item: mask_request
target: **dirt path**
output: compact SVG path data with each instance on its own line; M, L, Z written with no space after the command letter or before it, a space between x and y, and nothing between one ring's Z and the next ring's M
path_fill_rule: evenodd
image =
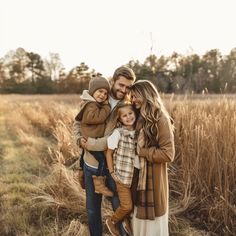
M39 164L39 160L36 158L32 161L29 156L25 151L24 146L17 140L15 135L11 134L6 117L8 117L6 113L2 114L0 112L0 204L0 235L17 235L22 234L26 235L30 228L30 206L32 205L31 198L31 194L36 191L37 176L31 170L37 169L37 165Z
M20 148L16 140L13 140L12 137L10 137L9 131L6 125L5 119L3 115L0 115L0 153L1 169L0 176L3 176L6 172L7 171L11 171L12 167L13 167L16 160L16 158L19 154L20 152Z
M9 127L9 123L8 126L6 120L7 115L8 114L4 115L0 115L0 154L1 152L0 161L1 165L0 170L0 183L12 175L22 175L27 176L28 174L24 167L27 165L31 164L28 160L28 156L24 149L24 147L17 139L15 135L11 134Z

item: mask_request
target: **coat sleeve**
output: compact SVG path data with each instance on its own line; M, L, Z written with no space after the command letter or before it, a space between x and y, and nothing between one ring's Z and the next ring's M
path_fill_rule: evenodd
M73 126L73 140L75 145L79 145L79 139L83 137L81 134L81 129L80 122L78 121L74 121Z
M166 117L161 117L158 128L159 132L158 140L158 144L154 146L152 146L145 148L141 148L140 151L139 155L145 157L148 161L153 162L159 163L172 162L174 158L175 154L174 139L173 131L171 129L170 123L167 119Z
M73 124L73 144L77 149L79 145L79 140L82 136L80 132L80 123L79 121L75 121ZM73 165L73 170L75 170L75 171L80 169L80 160L79 155L76 159L76 160Z
M106 104L107 105L102 105L96 103L96 102L92 102L88 104L87 104L84 110L82 121L82 123L89 125L103 124L106 120L109 115L110 111L110 105Z

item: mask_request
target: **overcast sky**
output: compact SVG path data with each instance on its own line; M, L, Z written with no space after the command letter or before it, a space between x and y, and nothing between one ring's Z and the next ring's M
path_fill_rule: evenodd
M63 64L67 70L83 62L105 76L110 76L117 67L126 63L132 59L137 59L141 62L152 53L158 55L170 55L173 51L186 55L192 53L202 54L211 49L217 48L224 54L228 54L232 48L236 47L236 28L235 0L109 0L0 0L0 57L4 56L9 50L14 50L21 47L28 51L40 54L43 58L48 57L50 52L59 53Z

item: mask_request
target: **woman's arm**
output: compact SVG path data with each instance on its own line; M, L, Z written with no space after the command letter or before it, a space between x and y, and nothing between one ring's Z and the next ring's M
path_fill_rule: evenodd
M175 155L174 138L173 132L171 129L170 123L167 119L166 117L160 119L159 123L158 144L154 146L152 146L145 148L140 148L140 150L139 155L143 157L147 158L148 161L153 162L162 163L169 162L173 161Z

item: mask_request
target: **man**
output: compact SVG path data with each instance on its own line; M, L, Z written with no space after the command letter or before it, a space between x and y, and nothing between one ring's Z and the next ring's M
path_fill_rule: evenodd
M110 83L111 84L111 88L109 96L109 102L111 106L111 113L106 123L105 137L96 139L91 138L85 139L80 136L80 124L76 121L74 124L74 130L76 141L78 145L85 149L84 160L85 164L84 165L85 191L86 191L86 207L87 211L89 228L91 236L102 236L102 224L101 209L102 195L95 193L94 188L93 182L92 175L96 175L98 164L97 160L86 150L97 151L102 151L107 149L107 138L110 133L116 124L113 124L112 119L114 109L119 102L124 99L130 88L135 81L136 77L132 69L125 66L122 66L116 69ZM108 173L108 187L114 192L114 196L112 198L112 205L114 211L119 205L119 199L116 192L116 186L114 181ZM124 230L120 224L120 235L127 235Z

